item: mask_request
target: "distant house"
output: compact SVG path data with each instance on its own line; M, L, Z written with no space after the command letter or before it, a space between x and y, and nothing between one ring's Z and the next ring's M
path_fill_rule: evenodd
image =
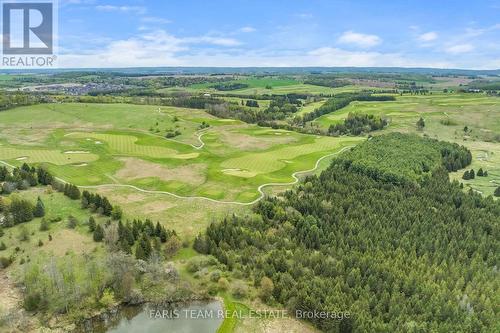
M207 93L203 94L203 97L211 97L211 94Z

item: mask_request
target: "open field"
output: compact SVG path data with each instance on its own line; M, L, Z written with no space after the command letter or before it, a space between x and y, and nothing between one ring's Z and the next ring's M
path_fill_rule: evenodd
M454 142L464 145L472 151L474 159L471 168L488 170L489 177L477 177L473 180L463 182L468 186L486 195L492 194L500 182L500 100L496 97L491 97L481 94L453 94L433 93L432 95L420 96L397 96L396 101L380 102L353 102L347 107L336 112L322 116L313 122L324 128L343 121L350 112L372 114L389 119L389 127L379 133L384 133L389 131L416 132L442 140ZM425 128L421 131L417 131L415 124L421 116L425 121ZM452 174L453 178L461 179L463 171ZM465 125L469 131L464 132Z

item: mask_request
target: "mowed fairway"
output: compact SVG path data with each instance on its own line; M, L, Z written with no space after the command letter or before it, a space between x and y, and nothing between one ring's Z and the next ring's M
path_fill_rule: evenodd
M225 202L249 203L260 197L259 186L268 183L289 183L294 181L293 174L299 171L312 169L320 158L357 143L361 138L343 138L321 137L259 127L232 120L219 120L199 110L165 107L118 104L42 104L0 112L0 159L14 165L19 165L24 162L44 164L58 177L81 186L94 186L131 185L147 191L167 192L180 197L198 197ZM164 131L174 128L182 133L177 137L169 139L164 137ZM199 126L203 121L211 125L201 132Z

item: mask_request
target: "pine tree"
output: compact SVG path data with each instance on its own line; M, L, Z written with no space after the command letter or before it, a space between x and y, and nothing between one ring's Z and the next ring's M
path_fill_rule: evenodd
M162 227L158 221L155 228L155 236L160 237L162 231Z
M136 247L136 258L146 260L148 260L152 252L152 249L149 237L146 235L142 235ZM139 252L139 256L141 257L138 257L138 250Z
M477 173L477 176L481 177L484 176L484 173L482 168L480 168Z
M463 175L462 178L462 179L466 180L469 180L470 178L470 176L469 171L466 170Z
M111 215L111 216L113 220L121 220L123 213L123 212L120 206L115 205L112 210Z
M40 197L38 197L37 202L37 203L33 212L34 217L41 217L45 216L45 208L43 203Z
M8 169L4 166L1 166L0 169L0 182L2 182L6 180L9 174L9 173Z
M124 252L128 254L131 254L132 252L131 246L127 241L126 239L121 239L119 245L120 245L120 249Z
M10 211L12 215L14 224L32 221L33 217L33 212L34 208L32 204L28 201L23 199L13 199L10 207Z
M498 187L497 188L494 192L494 196L499 197L500 197L500 186Z
M471 169L469 173L470 179L475 179L475 174L474 169Z
M169 236L165 228L163 227L162 226L160 234L159 238L160 236L160 241L163 243L165 243L168 239Z
M113 208L109 201L106 197L103 197L102 200L100 207L102 208L102 213L103 215L110 216L112 212Z
M138 243L135 250L135 255L136 259L143 260L147 260L147 256L145 255L144 250L140 243Z
M93 216L90 216L88 222L89 231L92 232L94 232L96 228L96 224L95 220Z
M49 230L50 226L48 221L44 218L42 218L40 224L40 231L45 231Z
M97 225L93 233L93 237L94 241L99 242L101 242L103 240L104 236L104 231L101 225Z
M48 185L52 184L53 180L53 178L51 174L46 170L43 168L39 167L36 172L38 177L38 182L43 185Z
M416 122L417 129L422 130L425 126L425 120L422 118L420 118L417 122L417 124Z
M161 244L158 238L156 237L154 237L153 240L153 246L152 246L155 252L159 254L160 252L161 254Z

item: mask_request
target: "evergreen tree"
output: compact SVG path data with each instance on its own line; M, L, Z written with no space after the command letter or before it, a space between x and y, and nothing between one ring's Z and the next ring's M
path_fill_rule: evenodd
M40 224L40 231L45 231L49 230L50 226L49 222L44 218L42 218Z
M38 177L38 182L43 185L48 185L52 184L53 180L53 178L51 174L48 171L41 167L39 167L36 172Z
M121 220L123 213L123 212L120 206L115 205L112 210L111 214L111 218L114 220Z
M416 125L418 130L422 130L425 126L425 121L422 117L417 121Z
M482 168L480 168L477 173L477 176L482 177L484 176L484 173Z
M9 174L9 173L8 169L4 166L0 166L0 182L2 182L6 180Z
M41 217L45 216L45 208L43 203L40 197L38 197L36 206L35 207L33 213L34 217Z
M14 224L32 221L33 217L33 212L34 208L32 204L28 201L23 199L14 198L11 203L10 208L10 212L11 212Z
M94 232L96 228L96 222L93 216L90 216L88 222L89 232Z
M139 242L136 246L135 251L135 255L136 259L141 260L147 260L148 258L145 254L144 250L140 243Z
M471 179L475 179L475 174L474 169L471 169L469 173L469 178Z
M107 216L111 216L111 215L113 208L109 201L106 197L103 197L101 203L100 207L102 208L102 214Z
M93 233L93 237L94 241L99 242L101 242L103 240L104 236L104 231L101 225L99 225L101 224L97 225Z
M494 196L499 197L500 197L500 185L499 188L498 186L494 192Z
M128 254L130 254L132 253L132 249L130 244L128 243L126 239L122 239L119 241L120 249L120 250Z

